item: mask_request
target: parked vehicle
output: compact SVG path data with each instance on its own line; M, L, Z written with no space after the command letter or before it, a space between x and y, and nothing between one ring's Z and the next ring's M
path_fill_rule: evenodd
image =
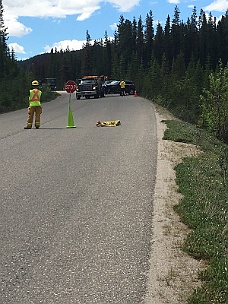
M130 95L134 95L134 93L136 89L134 82L129 80L125 80L126 85L125 88L125 92Z
M78 100L82 97L84 97L87 99L91 97L97 98L102 97L104 97L105 91L104 92L104 88L102 85L104 82L106 78L106 76L102 76L84 76L81 80L77 87L76 92L76 97Z
M42 89L46 87L46 88L50 88L53 92L54 91L57 89L56 84L56 78L45 78L39 81L40 85L41 90Z
M120 81L114 80L110 82L108 82L105 84L104 85L105 94L120 94ZM131 95L133 95L135 91L135 86L134 82L129 80L125 80L126 85L125 88L125 93Z
M113 80L108 80L104 81L104 83L102 85L103 89L105 93L106 94L110 93L108 91L108 87Z
M120 91L120 81L112 80L114 81L112 81L108 83L106 83L105 90L105 94L112 94L119 93Z

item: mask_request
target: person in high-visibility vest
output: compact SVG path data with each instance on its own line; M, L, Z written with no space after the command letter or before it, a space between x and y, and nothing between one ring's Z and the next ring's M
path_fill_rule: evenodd
M35 128L38 129L40 128L40 116L42 112L41 102L40 101L42 92L39 89L39 83L37 80L33 80L35 81L32 81L32 87L33 87L30 91L29 99L28 116L26 128L25 126L24 129L31 129L33 124L34 115L35 113Z
M126 84L124 80L123 79L120 83L120 96L125 96L125 88Z

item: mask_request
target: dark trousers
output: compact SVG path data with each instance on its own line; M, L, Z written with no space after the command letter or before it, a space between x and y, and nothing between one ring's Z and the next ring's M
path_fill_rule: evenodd
M121 88L120 91L120 96L125 96L125 88Z

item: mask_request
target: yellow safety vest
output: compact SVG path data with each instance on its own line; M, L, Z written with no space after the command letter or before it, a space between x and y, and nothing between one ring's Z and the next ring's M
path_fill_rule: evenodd
M39 106L41 105L40 98L42 93L41 91L37 89L32 89L34 90L30 90L29 102L29 106Z
M120 84L121 88L125 88L125 81L121 81Z

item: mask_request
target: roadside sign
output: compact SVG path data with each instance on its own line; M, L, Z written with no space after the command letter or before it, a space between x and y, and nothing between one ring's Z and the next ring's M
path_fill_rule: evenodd
M69 93L74 93L72 92L76 91L76 87L77 87L76 83L74 81L68 80L65 84L65 90Z

